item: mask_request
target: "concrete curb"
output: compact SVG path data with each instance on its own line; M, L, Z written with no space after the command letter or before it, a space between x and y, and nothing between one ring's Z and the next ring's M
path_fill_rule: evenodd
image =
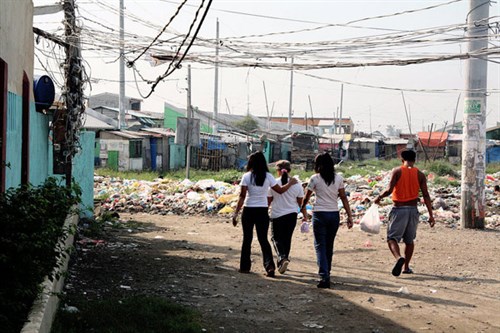
M47 276L42 284L43 289L41 294L35 301L32 307L26 323L20 333L50 333L53 321L59 305L59 299L58 295L62 290L64 283L64 273L67 269L69 260L69 256L63 256L60 261L63 265L56 271L61 275L58 280L50 281ZM74 226L78 223L79 217L76 215L70 215L65 219L64 227L67 228ZM68 248L73 245L74 235L70 233L65 242L65 248Z

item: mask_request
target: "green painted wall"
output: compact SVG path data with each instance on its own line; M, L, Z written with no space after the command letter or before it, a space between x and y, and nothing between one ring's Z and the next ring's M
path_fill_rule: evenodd
M180 145L174 144L174 138L170 136L169 141L169 166L170 170L177 170L185 167L187 165L185 164L186 158L186 149L184 145Z
M82 202L81 207L82 211L81 216L92 217L93 215L94 202L93 197L94 180L93 176L94 170L94 150L93 150L95 139L95 133L91 131L80 133L80 144L82 148L78 154L76 154L73 160L73 167L72 171L74 179L80 186L82 190Z
M49 120L48 116L35 111L34 103L30 103L30 145L29 150L30 157L29 168L29 182L35 186L43 183L49 173L48 163L49 159L49 143L48 139L49 127ZM22 97L13 93L9 92L7 104L7 131L6 162L11 165L6 170L6 188L15 187L19 186L21 179L21 153L22 131Z
M30 103L30 165L29 182L33 185L38 185L44 182L47 177L54 176L60 179L62 184L65 184L62 176L53 174L53 148L52 143L49 139L49 116L35 111L34 103ZM6 168L6 188L14 187L15 188L19 186L21 181L21 157L22 123L22 97L8 91L7 106L7 126L6 149L6 162L11 166ZM81 150L75 157L73 161L73 176L82 189L82 206L87 207L93 207L93 183L94 161L94 150L95 132L81 132L80 137ZM83 210L84 215L91 216L93 211Z
M500 128L497 129L493 130L492 130L486 133L486 139L495 140L500 140Z
M22 129L22 97L8 91L7 102L7 122L6 145L6 161L7 165L6 170L6 189L19 186L21 181L21 151Z
M165 106L164 111L164 128L170 128L176 131L177 122L177 118L179 117L183 117L187 116L183 113L178 112L169 108L169 107ZM200 131L203 132L208 133L212 133L213 129L206 123L201 123L200 126Z
M164 128L170 128L174 130L175 131L176 130L177 120L178 117L185 117L185 115L181 113L175 111L165 106L164 113Z

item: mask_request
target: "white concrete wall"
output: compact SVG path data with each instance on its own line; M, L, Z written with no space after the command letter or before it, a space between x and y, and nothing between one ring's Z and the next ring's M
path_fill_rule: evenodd
M32 0L0 0L0 56L8 65L8 90L18 95L22 95L23 71L27 73L32 88L33 81L34 53L33 18L33 5ZM29 98L33 101L33 93Z

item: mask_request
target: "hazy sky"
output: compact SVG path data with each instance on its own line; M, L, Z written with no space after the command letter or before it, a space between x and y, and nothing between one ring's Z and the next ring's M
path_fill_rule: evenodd
M394 125L406 132L408 127L400 88L404 90L405 99L411 114L412 131L417 132L432 125L442 127L445 121L451 123L459 95L465 86L465 60L455 60L403 66L358 66L362 63L462 53L467 51L467 44L461 40L465 33L463 28L469 8L469 1L315 1L311 0L293 1L264 0L260 1L228 1L214 0L190 54L197 59L216 57L213 41L202 44L198 41L215 39L217 17L220 25L221 60L232 60L237 63L252 61L261 63L290 64L290 57L282 56L295 54L294 63L310 65L336 62L358 64L351 68L306 69L294 71L293 102L294 117L311 116L309 101L310 96L314 117L332 117L340 107L341 82L344 82L343 115L352 118L357 129L367 131L384 130L387 125ZM87 94L119 91L118 50L117 37L119 22L117 12L120 0L76 0L81 18L78 22L87 30L83 56L89 69L92 90L86 89ZM289 108L290 70L274 69L221 67L219 77L219 112L238 114L266 115L263 81L266 86L269 108L274 104L274 115L287 117ZM186 107L186 87L187 63L192 64L192 104L206 111L212 111L214 104L214 66L186 60L182 66L158 85L152 96L143 102L143 110L162 112L164 101L182 108ZM174 13L181 0L124 0L126 9L125 29L126 33L126 53L151 41ZM487 127L494 126L500 119L500 65L489 61L488 72ZM161 38L166 39L186 33L201 0L189 0ZM46 42L37 45L42 64L35 60L37 72L45 67L57 75L57 65L46 58L64 59L64 52ZM62 14L35 16L34 26L62 35ZM126 95L139 98L151 88L136 75L139 94L132 69L126 68ZM154 80L166 70L166 65L152 67L144 56L136 62L136 67L145 79ZM498 22L500 14L500 5L494 2L490 7L491 22ZM174 52L182 40L178 38L162 45L164 52ZM397 35L408 36L412 31L423 47L415 42L399 42ZM462 120L464 93L462 92L456 121ZM54 3L54 0L33 0L35 6ZM491 47L498 47L500 40L491 37ZM127 60L135 59L137 53L127 53ZM438 27L451 28L437 35ZM489 34L499 36L494 25ZM105 50L101 38L109 40ZM344 24L364 18L373 18L354 23ZM265 56L258 60L253 51ZM433 9L420 9L448 3ZM267 35L260 37L244 37L249 35ZM307 49L318 50L308 55ZM286 33L305 29L310 31ZM89 30L105 32L92 34ZM90 51L92 39L96 42ZM325 51L317 51L325 45ZM415 12L390 15L408 11Z

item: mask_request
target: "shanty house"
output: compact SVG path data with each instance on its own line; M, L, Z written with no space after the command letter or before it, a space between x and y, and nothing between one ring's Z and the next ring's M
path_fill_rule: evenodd
M145 149L146 140L144 135L140 135L138 132L124 131L116 131L102 132L100 139L100 152L99 156L101 161L101 166L121 171L130 170L143 170L144 165Z
M428 160L443 159L446 155L446 143L448 139L448 132L420 132L416 135L418 136L417 153L420 156L424 156L426 161Z

